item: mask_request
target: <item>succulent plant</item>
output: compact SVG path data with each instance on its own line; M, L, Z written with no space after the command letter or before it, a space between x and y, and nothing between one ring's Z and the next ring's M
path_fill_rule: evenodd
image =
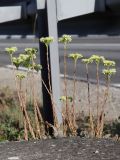
M9 54L11 55L17 51L17 47L11 47L9 48L5 48L5 51Z
M93 62L94 61L90 58L85 58L87 59L82 59L82 62L86 64L89 64Z
M19 56L18 58L14 57L12 59L13 64L16 66L17 70L22 63L23 62L21 58Z
M68 97L64 96L61 96L60 99L60 101L65 102L67 101L65 100L69 100L71 103L73 100L73 98L69 96Z
M116 73L116 69L114 68L110 69L105 69L101 72L105 75L106 75L110 76Z
M70 53L68 57L74 59L74 61L76 61L81 58L83 57L83 55L79 53L71 53L71 55Z
M16 77L21 80L25 78L26 76L22 73L18 73L17 72Z
M69 35L64 34L63 36L59 38L59 42L61 43L65 43L63 44L67 43L66 44L71 42L72 41L72 37Z
M40 37L40 42L41 42L48 46L48 45L54 41L54 38L52 37L42 37L41 39Z
M104 60L103 62L104 66L109 67L111 67L112 65L112 67L116 65L115 61L108 60Z
M102 56L97 55L92 55L89 59L94 61L92 62L95 62L97 64L104 61L106 59Z

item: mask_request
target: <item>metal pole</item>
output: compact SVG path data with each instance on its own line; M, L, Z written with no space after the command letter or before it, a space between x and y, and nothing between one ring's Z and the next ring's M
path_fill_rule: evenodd
M53 124L53 116L52 107L51 103L50 96L47 91L44 85L42 83L42 87L43 101L43 109L44 117L45 121L46 121L51 124ZM38 24L39 38L48 36L48 30L47 15L47 11L46 9L42 9L38 11ZM48 74L47 64L46 49L44 44L43 43L39 43L40 55L40 62L41 64L43 69L41 71L41 75L43 80L48 88L49 90Z
M48 28L49 36L55 37L54 38L54 42L50 44L49 51L50 49L50 55L51 71L51 77L52 87L53 97L56 104L56 111L58 122L60 125L62 122L62 117L60 101L59 98L60 100L60 76L59 59L58 42L58 36L57 21L56 4L56 0L47 0L47 8L48 24Z
M57 25L56 6L55 0L48 0L46 4L48 5L45 8L38 11L38 23L39 37L53 36L55 40L54 41L50 46L49 49L50 67L51 71L51 79L53 98L55 103L57 107L56 108L56 113L59 125L60 124L62 123L62 119L61 108L59 98L60 100L60 80L59 61L58 44L58 40ZM50 100L50 96L43 85L42 84L43 100L43 105L44 115L45 121L46 121L52 124L54 123L53 120L53 116L52 105ZM48 76L47 63L47 58L45 53L46 51L45 45L41 43L39 44L40 48L40 58L41 64L43 67L41 75L48 88L49 88Z

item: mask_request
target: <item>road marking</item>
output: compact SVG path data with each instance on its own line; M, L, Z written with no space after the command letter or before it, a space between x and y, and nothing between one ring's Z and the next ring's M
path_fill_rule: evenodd
M120 88L120 83L111 83L110 86L116 88ZM85 78L80 77L76 77L76 80L79 81L87 82L87 79ZM95 84L96 84L96 80L94 79L90 79L90 83ZM66 78L70 80L73 80L73 76L71 76L67 75ZM105 84L105 82L104 81L100 81L100 84L104 86ZM60 77L63 78L64 78L64 74L60 74Z
M120 88L120 83L111 83L110 87L111 85L111 87ZM87 82L86 78L76 77L76 80L79 81ZM27 68L21 67L19 67L19 70L22 71L27 71ZM90 83L96 84L96 80L94 79L90 79ZM73 76L71 76L67 75L66 78L68 79L73 80ZM5 68L12 69L12 65L6 65ZM101 85L105 85L105 82L104 81L100 81L100 82ZM60 74L60 78L64 78L64 74ZM36 71L33 72L38 73ZM15 68L15 67L14 66L14 68Z

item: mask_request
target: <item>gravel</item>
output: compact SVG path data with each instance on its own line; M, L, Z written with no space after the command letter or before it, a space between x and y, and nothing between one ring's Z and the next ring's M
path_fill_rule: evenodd
M77 137L70 138L51 139L35 141L24 142L26 141L18 142L14 142L0 143L0 160L119 160L120 158L120 143L112 140L104 139L84 139Z

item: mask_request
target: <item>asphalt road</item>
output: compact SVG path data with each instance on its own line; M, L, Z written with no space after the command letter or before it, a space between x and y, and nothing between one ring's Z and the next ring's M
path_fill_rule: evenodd
M25 141L14 142L0 143L0 160L104 160L119 160L120 158L120 143L109 139L94 139L86 138L74 137L70 137L68 138L60 138L43 140L35 141L37 140L25 142Z
M120 80L120 37L118 37L96 36L92 37L90 36L83 38L85 37L80 38L76 36L73 37L73 41L68 47L68 54L73 52L77 52L82 53L84 57L88 57L92 55L93 54L97 54L103 56L108 59L113 60L116 62L117 73L116 74L112 79L112 83L114 83L114 85L119 86ZM5 66L10 64L9 58L7 54L5 52L5 48L8 47L13 46L17 46L20 54L21 53L24 51L24 48L31 47L39 47L38 44L38 40L26 39L28 40L22 39L23 40L17 39L0 39L0 66ZM86 79L85 65L78 61L77 68L77 78L80 79ZM64 73L63 56L64 52L63 47L63 45L59 44L60 65L60 71L62 75ZM73 61L69 59L68 58L67 65L67 73L70 78L72 77L73 73ZM89 71L91 80L95 81L95 71L96 69L95 64L93 64L89 66ZM101 81L104 81L104 77L101 73L100 76ZM100 67L100 74L102 71L103 67ZM39 54L37 59L38 61L39 63Z

